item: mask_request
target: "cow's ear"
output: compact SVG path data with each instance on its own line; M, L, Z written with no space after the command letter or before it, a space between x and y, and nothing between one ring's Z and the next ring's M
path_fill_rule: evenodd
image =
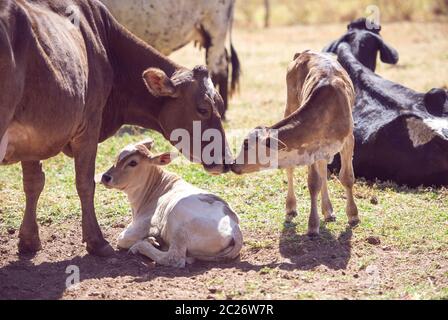
M397 51L393 48L385 43L382 38L378 36L377 38L379 42L380 57L382 62L389 64L395 64L397 63L399 59L399 55Z
M166 152L155 156L151 158L151 162L152 164L162 166L167 165L173 161L177 156L177 154L175 153Z
M438 88L433 88L425 94L424 99L425 106L429 113L433 115L441 117L443 115L448 113L448 111L446 107L445 109L445 104L448 99L447 93L445 90Z
M163 70L156 68L148 68L143 74L143 79L148 89L151 94L157 97L178 97L178 91L173 82L166 74Z
M337 49L341 42L342 42L346 41L348 37L348 33L347 33L339 39L332 42L328 45L321 51L329 53L337 54Z

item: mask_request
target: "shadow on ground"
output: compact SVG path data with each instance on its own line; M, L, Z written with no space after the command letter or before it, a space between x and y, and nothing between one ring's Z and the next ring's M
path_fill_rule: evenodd
M311 238L306 235L300 235L296 233L296 224L285 222L280 238L279 248L280 254L284 257L289 259L295 268L302 270L309 270L321 265L323 265L333 270L346 269L351 256L351 247L352 229L349 225L337 238L326 228L325 224L321 224L320 235L318 238Z

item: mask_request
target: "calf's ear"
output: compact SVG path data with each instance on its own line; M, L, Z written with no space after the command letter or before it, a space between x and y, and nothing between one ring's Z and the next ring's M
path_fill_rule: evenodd
M397 63L399 59L399 55L397 51L393 48L385 43L382 38L378 36L377 38L379 42L380 58L382 62L389 64L395 64Z
M148 68L143 74L143 79L148 89L151 94L157 97L178 97L178 91L173 82L166 74L163 70L156 68Z
M155 156L151 158L151 162L152 164L162 166L167 165L173 161L177 156L177 154L175 153L166 152Z
M148 138L144 140L137 143L137 145L141 145L146 147L149 151L150 150L153 148L154 144L154 140L152 138Z

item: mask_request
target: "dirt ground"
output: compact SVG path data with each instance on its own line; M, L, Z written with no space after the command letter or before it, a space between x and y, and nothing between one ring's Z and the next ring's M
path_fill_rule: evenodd
M158 266L148 259L123 252L118 252L110 258L99 258L87 255L81 242L79 228L74 224L41 228L43 250L33 256L16 255L17 231L9 230L10 235L1 235L0 240L0 299L214 299L292 299L315 298L312 292L320 292L320 298L327 297L342 299L365 298L386 298L385 294L405 285L399 275L406 280L412 273L413 286L430 283L448 287L447 266L440 264L434 268L434 264L443 261L442 252L401 252L393 248L382 246L380 238L372 237L353 243L351 239L353 231L349 228L336 239L327 237L324 226L321 238L314 241L294 233L292 226L286 226L282 234L246 234L246 245L238 261L221 264L197 263L181 270ZM69 266L77 266L80 271L80 285L67 290L66 281L71 274ZM104 230L108 239L115 239L125 224L119 224ZM378 257L374 264L360 264L360 258L368 252ZM260 238L265 242L257 246ZM404 299L409 296L394 297ZM426 273L431 269L431 275Z

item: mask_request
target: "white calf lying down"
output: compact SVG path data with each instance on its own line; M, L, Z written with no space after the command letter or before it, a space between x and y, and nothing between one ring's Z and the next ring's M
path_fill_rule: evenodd
M169 153L154 155L149 151L153 145L153 141L149 140L123 148L115 164L102 177L100 182L108 188L113 188L123 191L127 194L132 207L133 218L131 223L120 235L118 239L118 248L129 249L134 253L138 252L152 259L158 264L177 267L184 267L186 262L191 263L196 259L207 261L220 261L233 259L238 256L243 244L243 237L238 224L240 220L225 201L214 195L193 186L174 174L165 171L160 167L171 162L173 155ZM160 239L170 248L165 252L157 249L156 238Z

